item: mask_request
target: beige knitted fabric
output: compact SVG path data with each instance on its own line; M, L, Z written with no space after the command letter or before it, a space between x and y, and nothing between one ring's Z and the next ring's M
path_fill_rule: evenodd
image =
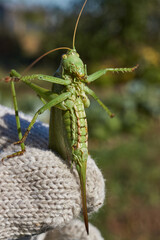
M99 231L91 224L89 224L90 232L89 236L87 236L85 231L84 230L84 224L82 221L78 220L73 220L66 226L62 228L57 230L49 231L48 233L42 234L35 238L33 237L31 240L69 240L81 239L82 240L103 240L103 239Z
M22 156L6 160L4 164L0 163L0 240L17 239L23 236L29 236L53 229L59 229L63 227L63 231L60 230L59 235L63 237L58 239L90 239L101 240L99 232L97 230L97 238L91 238L95 233L94 227L90 227L90 238L88 238L85 232L84 224L75 222L70 225L66 225L79 216L81 211L81 197L79 181L77 173L73 165L73 168L54 153L47 150L48 136L48 126L37 121L26 142L26 153ZM88 212L97 211L103 204L105 195L104 186L104 180L100 171L89 156L87 166L87 198ZM5 156L14 152L21 148L12 144L17 138L17 134L14 111L4 107L0 106L0 159ZM27 127L31 118L21 113L21 122L22 128L24 131ZM82 230L77 236L77 228ZM61 233L63 232L67 234L65 238Z

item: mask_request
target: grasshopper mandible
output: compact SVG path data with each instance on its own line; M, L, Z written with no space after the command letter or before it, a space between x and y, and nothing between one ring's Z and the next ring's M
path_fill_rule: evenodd
M6 82L10 82L12 91L18 132L19 141L14 144L21 144L21 150L5 157L2 160L21 155L25 152L25 147L24 142L28 134L36 121L38 116L48 109L51 109L49 129L49 148L60 154L63 159L66 159L75 164L80 180L82 200L82 204L84 220L87 233L89 234L88 219L86 200L86 170L88 155L88 136L87 121L85 112L85 108L89 108L90 102L87 96L88 95L94 98L107 113L111 118L113 115L110 111L100 100L96 95L86 84L93 82L108 72L132 72L137 66L130 68L106 68L98 71L88 76L87 73L87 68L81 59L75 48L75 39L78 23L83 10L87 1L85 0L77 19L73 36L73 48L63 47L52 50L44 54L33 62L26 70L30 68L42 58L52 52L62 49L67 49L66 53L62 55L61 62L59 67L53 76L39 74L29 75L21 75L14 70L11 70L10 75L4 79ZM14 82L23 82L33 89L41 99L44 105L36 112L27 129L23 137L20 128L20 122L18 114L18 109L14 84ZM47 90L31 82L34 80L47 81L53 83L52 90Z

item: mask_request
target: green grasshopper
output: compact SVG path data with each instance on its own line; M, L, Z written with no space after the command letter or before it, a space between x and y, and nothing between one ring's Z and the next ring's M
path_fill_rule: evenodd
M74 162L79 176L81 189L83 214L87 233L89 234L88 219L86 200L86 170L88 155L88 130L85 109L89 107L90 103L87 94L94 98L107 113L111 118L113 115L110 111L100 100L96 95L86 84L89 84L108 72L131 72L138 66L131 68L106 68L98 71L88 76L87 73L87 68L81 59L75 48L75 37L78 24L81 14L87 1L85 0L76 22L73 37L73 48L63 47L56 49L54 49L46 53L33 62L27 69L27 70L42 58L52 52L61 49L67 49L67 53L62 55L61 62L59 67L53 76L38 74L22 76L14 70L11 70L10 75L4 79L7 82L11 82L11 86L13 98L19 141L14 144L21 144L21 150L5 157L2 160L21 155L25 152L25 147L24 143L28 134L36 121L38 116L48 109L50 109L49 140L49 148L57 152L64 159L66 159L72 163ZM18 109L14 84L14 82L22 81L34 90L40 98L44 104L35 114L28 127L24 135L22 137L20 122L18 114ZM47 81L53 83L53 86L51 91L32 83L33 80Z

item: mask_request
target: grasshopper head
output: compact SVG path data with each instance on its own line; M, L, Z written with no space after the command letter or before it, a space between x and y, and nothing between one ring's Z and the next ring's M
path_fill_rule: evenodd
M68 51L67 53L62 55L62 66L64 74L71 76L74 80L74 78L79 78L77 79L83 80L87 77L86 68L83 62L79 56L79 55L74 48L73 50Z

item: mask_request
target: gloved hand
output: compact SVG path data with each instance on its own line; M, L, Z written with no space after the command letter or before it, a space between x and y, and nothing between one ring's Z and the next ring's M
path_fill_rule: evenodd
M89 236L87 236L85 231L84 230L84 222L83 222L79 220L73 220L67 225L62 228L53 230L43 234L41 234L38 236L32 237L31 240L104 240L101 235L97 228L95 227L91 224L89 224L90 229L90 233ZM23 238L22 240L24 240Z
M69 240L73 239L80 240L90 239L99 240L103 239L98 230L90 225L90 235L87 236L84 224L78 220L74 220L80 215L81 210L81 194L78 174L74 166L71 168L70 164L66 162L53 152L47 149L48 139L48 126L40 122L37 122L26 140L26 152L21 156L12 158L5 160L3 164L0 161L0 240L17 239L23 236L31 236L35 234L39 234L53 229L53 232L44 234L45 240L52 239L46 236L57 234L53 239L61 240L65 239ZM88 213L95 212L103 205L105 194L103 176L93 160L89 156L87 166L87 199ZM12 143L18 140L14 111L0 105L0 159L16 151L20 150L20 146L14 145ZM20 114L23 133L29 124L31 117Z

